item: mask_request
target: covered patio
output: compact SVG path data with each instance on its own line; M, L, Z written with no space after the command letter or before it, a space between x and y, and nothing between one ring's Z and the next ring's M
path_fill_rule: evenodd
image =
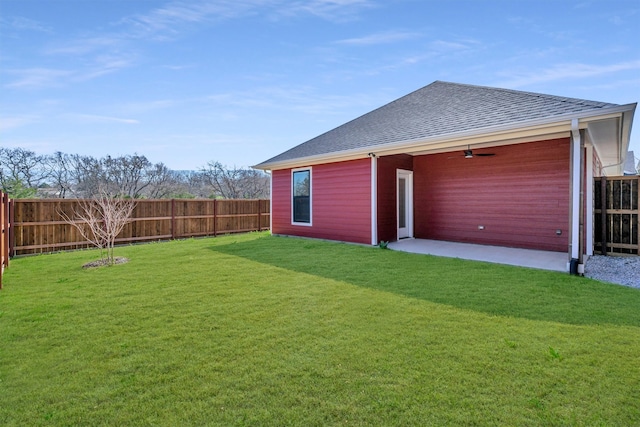
M393 250L406 252L471 260L547 270L563 272L567 272L567 254L563 252L558 252L493 246L426 239L404 239L389 243L388 247Z

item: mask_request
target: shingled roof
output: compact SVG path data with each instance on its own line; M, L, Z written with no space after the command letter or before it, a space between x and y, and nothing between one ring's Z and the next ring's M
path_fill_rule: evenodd
M436 81L428 85L278 155L256 166L265 169L270 165L309 157L363 149L371 149L393 143L438 137L456 133L525 122L614 107L615 104L505 89Z

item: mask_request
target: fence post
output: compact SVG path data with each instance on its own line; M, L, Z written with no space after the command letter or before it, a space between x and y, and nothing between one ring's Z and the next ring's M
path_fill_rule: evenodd
M608 210L607 201L607 180L605 176L600 177L601 193L601 202L601 239L602 255L607 256L607 229L608 217L607 208Z
M176 238L175 233L175 199L172 198L171 201L171 239L173 240Z
M11 212L12 200L10 199L8 194L0 191L0 206L1 210L0 215L0 226L1 230L0 243L0 291L2 288L2 278L4 271L4 269L9 267L9 261L10 259L12 246L11 241L11 231L12 225Z
M3 266L7 268L9 264L10 248L10 226L9 217L10 205L10 201L7 194L3 194L2 206L3 210L3 226L2 224L3 232L3 246L2 250L4 255L3 258Z
M261 229L261 206L262 202L261 199L258 199L257 204L258 202L258 230L260 233Z
M8 208L9 216L9 248L11 256L16 256L15 239L15 226L14 228L15 221L15 202L13 199L9 199L9 210Z
M213 202L213 236L216 237L217 233L217 199L214 199Z
M8 248L6 244L8 237L8 231L5 226L7 213L5 209L5 204L7 201L5 198L5 194L0 190L0 219L1 223L0 226L1 230L0 231L0 259L1 263L0 268L0 290L2 290L2 281L5 265L5 260L9 255Z

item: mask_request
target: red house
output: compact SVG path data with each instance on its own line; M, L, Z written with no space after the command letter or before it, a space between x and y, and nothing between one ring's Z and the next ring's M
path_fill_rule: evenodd
M419 238L567 252L571 260L578 261L585 254L592 254L593 176L620 175L627 151L636 104L622 105L519 91L437 81L255 166L272 173L272 233L370 244L406 238Z

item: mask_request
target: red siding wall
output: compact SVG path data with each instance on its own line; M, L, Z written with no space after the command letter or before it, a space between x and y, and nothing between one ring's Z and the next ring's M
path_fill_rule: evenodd
M460 152L414 157L414 190L415 236L421 238L559 251L568 251L570 159L569 138L476 150L474 152L493 152L496 156L465 159ZM560 236L555 235L558 228L563 232ZM478 230L480 225L484 225L484 230Z
M378 240L393 241L397 240L397 218L396 199L397 195L396 184L396 169L413 170L413 157L409 155L393 155L395 156L382 157L378 159L377 196L377 206Z
M371 244L371 160L366 159L326 164L312 166L312 226L291 225L291 169L272 171L272 233L277 234L292 235L368 244Z

